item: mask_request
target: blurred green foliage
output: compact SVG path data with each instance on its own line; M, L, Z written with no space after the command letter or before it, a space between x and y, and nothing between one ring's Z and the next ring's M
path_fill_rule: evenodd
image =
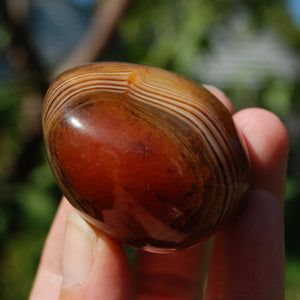
M27 69L16 67L9 61L9 52L14 41L13 29L0 20L0 166L0 188L1 194L0 219L0 299L23 299L28 296L39 260L45 238L60 198L60 193L55 183L45 157L41 132L41 123L30 116L33 109L38 116L40 112L41 99L36 101L27 100L34 94L44 95L45 89L40 80L36 80L36 69L29 64ZM254 36L264 29L276 34L280 43L285 45L296 58L300 59L300 30L291 19L282 1L272 1L268 0L254 1L245 6L238 1L230 0L201 1L195 0L178 0L150 1L134 0L129 6L99 60L126 61L151 65L168 69L200 81L207 78L199 70L208 54L213 53L213 43L211 38L214 28L218 27L228 32L232 29L228 24L242 12L248 16L247 30L242 32ZM299 238L300 184L300 101L298 97L300 88L299 64L297 77L272 76L272 72L261 79L259 85L255 86L248 84L247 77L256 76L255 70L249 75L243 67L233 80L228 82L222 87L237 109L253 106L258 106L271 110L281 118L289 130L291 141L290 157L287 177L286 208L285 212L287 261L286 276L286 299L300 299L300 243ZM44 73L37 75L46 78L49 70L43 70Z

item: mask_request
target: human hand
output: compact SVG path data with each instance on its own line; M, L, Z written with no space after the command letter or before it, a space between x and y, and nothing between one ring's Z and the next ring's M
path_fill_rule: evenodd
M284 299L284 273L285 267L283 205L288 147L288 138L286 130L278 118L268 111L256 108L241 110L233 116L236 125L244 136L249 155L251 167L251 189L243 198L244 206L242 212L214 237L193 248L181 252L169 254L155 254L137 250L134 272L131 270L123 247L101 232L95 230L79 216L64 198L61 203L47 239L38 271L30 297L31 300L66 299L87 299L120 300L137 299L141 300L180 299L203 299L204 284L210 258L211 246L214 239L205 296L206 300L220 299L225 300L246 299L267 300ZM208 87L226 106L233 113L230 101L218 90L212 87Z

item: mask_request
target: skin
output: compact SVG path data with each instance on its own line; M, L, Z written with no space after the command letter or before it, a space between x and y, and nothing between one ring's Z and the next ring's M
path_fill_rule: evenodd
M29 299L54 299L95 299L118 300L137 299L141 300L180 299L204 299L208 300L221 299L237 299L276 300L284 299L284 276L285 262L283 208L287 160L289 143L286 128L274 114L259 108L250 108L234 113L231 103L222 92L213 87L207 87L225 104L232 114L236 125L244 139L248 151L251 168L251 188L242 199L242 212L214 237L193 248L181 252L169 254L154 254L141 251L137 252L134 270L131 270L123 247L102 233L91 227L76 214L70 204L63 198L49 232L33 287Z

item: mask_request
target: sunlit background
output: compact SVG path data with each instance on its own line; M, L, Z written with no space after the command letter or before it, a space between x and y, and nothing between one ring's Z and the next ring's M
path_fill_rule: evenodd
M300 101L300 0L254 0L249 2L234 0L154 0L150 1L130 0L0 0L0 192L0 299L27 299L32 284L45 238L60 199L60 192L55 183L45 158L41 129L41 109L43 96L53 77L70 66L92 61L124 61L146 64L172 70L200 82L217 86L225 91L234 104L236 110L252 106L264 107L278 115L288 128L291 145L287 181L285 213L286 221L286 300L300 300Z

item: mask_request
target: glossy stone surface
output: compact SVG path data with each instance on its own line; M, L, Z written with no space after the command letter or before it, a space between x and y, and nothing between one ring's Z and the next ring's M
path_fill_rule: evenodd
M76 68L63 74L51 85L45 99L43 118L44 137L48 157L52 170L61 189L73 206L83 213L85 218L120 242L136 247L156 252L164 252L180 250L194 245L203 239L215 233L232 214L237 207L238 201L248 187L249 171L247 159L240 142L230 114L222 104L204 88L189 80L169 72L144 66L121 63L99 63Z

